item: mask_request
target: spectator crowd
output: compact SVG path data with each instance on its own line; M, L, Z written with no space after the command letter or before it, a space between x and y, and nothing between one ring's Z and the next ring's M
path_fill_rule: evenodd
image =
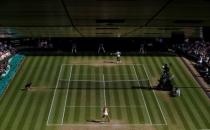
M183 54L192 60L196 62L196 67L202 76L208 80L209 82L210 80L210 42L202 40L196 40L192 41L188 39L185 39L185 42L181 44L176 45L177 51Z
M6 71L8 64L9 57L11 57L14 53L15 55L15 48L13 48L10 44L9 46L6 42L4 43L0 41L0 78L2 74Z

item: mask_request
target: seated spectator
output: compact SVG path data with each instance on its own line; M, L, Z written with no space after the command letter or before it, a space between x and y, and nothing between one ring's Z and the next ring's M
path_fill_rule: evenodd
M8 62L10 56L14 54L15 54L15 50L11 45L3 44L1 41L0 44L0 76L7 70Z
M210 42L205 42L202 38L201 40L197 40L193 42L188 39L188 40L181 44L177 46L178 51L195 61L196 61L198 70L204 77L210 78L210 74L209 70L210 64L210 56L209 58L210 52ZM208 80L210 80L209 78Z

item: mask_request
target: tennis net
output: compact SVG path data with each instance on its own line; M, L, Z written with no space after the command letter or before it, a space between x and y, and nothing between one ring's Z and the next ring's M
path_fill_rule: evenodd
M59 80L59 84L58 88L63 88L63 89L67 88L72 89L105 89L133 89L148 88L150 87L149 80L104 80L106 81L100 80L70 80L72 81L66 80Z

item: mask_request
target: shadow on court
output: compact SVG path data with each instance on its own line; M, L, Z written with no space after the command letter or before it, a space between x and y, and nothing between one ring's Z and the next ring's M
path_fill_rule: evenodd
M53 87L49 88L51 87L45 88L36 88L39 89L47 89L56 90L54 89L59 90L74 89L79 89L83 90L87 89L92 90L90 89L96 90L98 90L103 89L101 90L105 89L107 90L108 89L136 89L149 88L147 87L141 87L137 86L125 87L121 86L123 87L105 87L107 88L101 87L88 87L90 86L85 87L81 87L77 86L78 87L68 87L70 88L66 87L62 87L56 88Z
M98 90L102 89L103 91L104 87L100 87L86 86L88 87L81 86L83 87L79 86L75 87L71 86L73 87L69 86L71 87L57 87L59 88L51 87L31 87L30 90L27 90L24 88L19 89L22 91L36 91L37 89L37 91L41 90L39 91L43 90L47 91L48 90L68 90L66 89L73 90ZM109 90L115 90L119 89L124 90L122 89L127 90L139 90L137 89L141 90L139 89L143 90L147 90L151 91L149 90L162 91L169 91L167 90L161 90L156 87L144 86L130 86L128 87L124 86L120 86L118 87L115 86L111 87L107 87L104 89ZM178 88L185 89L201 89L200 87L196 87L184 86L179 86L181 87L177 86L179 87L175 86Z
M96 123L103 124L105 122L101 120L88 119L90 120L86 120L87 122L92 123Z
M115 90L120 89L126 89L124 90L129 89L127 90L131 89L129 90L135 89L133 90L138 89L152 90L156 88L152 88L147 86L140 86L142 87L136 86L130 86L128 87L124 86L114 87L116 86L110 87L105 87L107 88L101 87L96 87L86 86L88 87L81 86L83 87L78 86L76 87L61 87L57 88L53 87L31 87L30 90L65 90L69 89L70 90L74 89L83 90L89 90L93 89L94 90L98 90L103 89L101 90L107 89L105 90L113 89L113 90L117 89ZM24 88L19 89L22 91L28 91Z

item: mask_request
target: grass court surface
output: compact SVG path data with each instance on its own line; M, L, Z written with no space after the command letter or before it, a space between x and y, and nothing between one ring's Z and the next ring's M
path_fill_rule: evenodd
M27 56L24 61L18 72L5 93L0 99L0 129L5 130L40 130L87 129L101 129L105 130L112 129L125 129L174 130L187 130L210 129L210 109L209 99L195 81L178 57L166 56L144 56L130 57L128 56L122 57L122 64L118 64L112 63L114 57L88 56L77 57L65 56ZM169 96L168 92L158 91L151 89L151 86L157 85L157 81L160 76L161 68L164 63L171 63L171 73L175 75L174 84L181 89L181 97L177 97L173 98ZM108 106L110 113L111 123L101 123L101 110L104 105ZM23 90L24 86L28 81L32 81L32 86L31 90L27 92Z

